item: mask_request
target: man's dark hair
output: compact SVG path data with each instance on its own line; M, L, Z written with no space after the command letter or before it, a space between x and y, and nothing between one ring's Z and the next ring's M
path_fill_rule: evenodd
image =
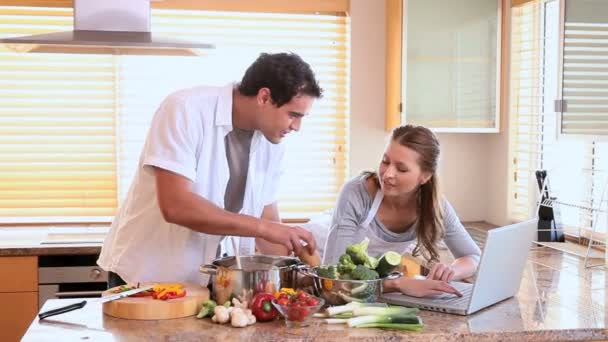
M255 96L261 88L265 87L270 89L271 98L274 104L279 107L291 101L294 96L301 95L306 95L317 98L322 96L322 90L319 86L310 65L297 55L292 53L278 53L274 54L262 53L256 60L247 70L244 75L238 88L239 92L246 96Z

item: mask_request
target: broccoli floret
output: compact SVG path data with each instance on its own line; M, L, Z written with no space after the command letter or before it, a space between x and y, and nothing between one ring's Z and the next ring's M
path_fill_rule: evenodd
M347 275L351 273L356 267L356 265L352 264L338 264L337 266L337 270L338 272L341 276L342 279L344 275Z
M376 297L377 283L375 282L366 282L351 289L351 296L359 299L365 302L371 302L375 301Z
M349 254L344 254L340 256L339 260L339 264L346 264L344 265L350 264L354 264Z
M350 274L353 279L360 280L374 280L379 278L379 276L377 272L371 269L370 269L363 265L357 265L356 267Z
M367 261L364 265L369 268L375 270L378 265L379 261L377 258L370 256L368 256L368 260Z
M337 267L337 269L341 276L348 274L353 270L354 270L356 266L352 261L351 257L347 254L343 254L340 258Z
M351 280L353 279L350 274L351 273L340 273L340 275L339 279L344 280Z
M363 265L367 263L369 257L367 253L367 249L369 244L369 240L370 239L366 238L359 243L351 245L346 248L346 253L350 256L353 263L357 265Z
M336 266L332 265L330 266L323 266L318 268L317 275L321 277L332 279L337 279L339 276L338 271Z

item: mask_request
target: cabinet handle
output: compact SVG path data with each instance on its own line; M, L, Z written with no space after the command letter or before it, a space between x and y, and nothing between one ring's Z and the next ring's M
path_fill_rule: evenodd
M71 292L59 292L55 293L55 297L58 298L78 297L87 296L101 296L101 295L103 291L75 291Z

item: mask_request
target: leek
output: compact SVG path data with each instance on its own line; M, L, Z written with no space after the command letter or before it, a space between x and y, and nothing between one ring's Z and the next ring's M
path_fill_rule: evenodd
M425 325L421 324L413 324L391 323L370 323L368 324L362 324L355 327L358 328L387 328L400 330L415 331L421 331Z
M388 308L388 304L384 303L369 303L351 302L345 305L330 307L326 309L326 316L332 317L339 314L346 313L352 313L355 308L372 307Z
M393 323L406 324L421 324L421 321L418 316L410 314L396 314L392 315L388 314L386 315L374 315L360 316L348 319L347 323L349 327L358 327L363 324L383 324L388 323L395 324Z
M347 318L326 318L328 319L324 319L325 323L330 324L345 324L347 323L349 319Z
M382 316L405 315L411 315L415 316L419 312L419 308L412 308L396 306L389 307L357 307L352 310L353 316L360 316L377 315Z

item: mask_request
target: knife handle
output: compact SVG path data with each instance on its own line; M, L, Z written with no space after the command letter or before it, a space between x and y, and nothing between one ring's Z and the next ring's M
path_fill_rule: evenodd
M38 318L39 316L39 320L42 320L48 317L72 311L78 309L82 308L86 305L87 301L83 300L82 302L77 303L58 308L39 313Z

